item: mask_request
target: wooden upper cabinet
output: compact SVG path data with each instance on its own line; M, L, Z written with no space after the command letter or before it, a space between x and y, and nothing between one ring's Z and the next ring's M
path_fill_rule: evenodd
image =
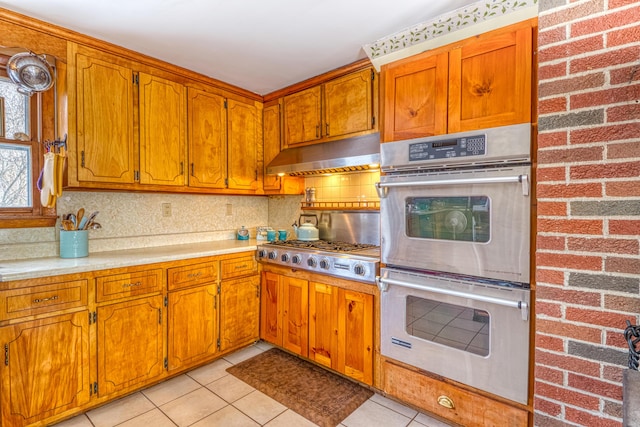
M321 138L321 86L317 86L284 97L284 142L286 146L318 140Z
M427 56L423 54L383 66L382 70L384 90L384 123L383 140L389 141L441 134L447 133L447 96L448 56L446 52L434 55Z
M95 51L90 56L80 53L76 53L76 96L77 180L83 182L133 183L135 170L134 153L133 74L132 68L119 65L112 56ZM70 181L75 181L74 177L69 177Z
M189 87L187 104L188 118L189 182L189 186L211 188L226 188L225 179L227 175L227 121L224 97Z
M450 52L449 61L450 86L449 93L449 132L457 132L499 126L531 122L532 31L531 24L511 26L506 30L497 30L482 36L476 41Z
M370 130L374 125L372 117L373 111L373 89L372 80L374 75L372 69L368 69L350 74L327 82L324 86L324 109L325 115L324 136L329 137L340 135L345 135Z
M281 147L280 143L281 139L280 106L279 102L272 105L266 106L263 110L263 132L264 154L264 163L265 169L264 173L263 186L264 190L280 190L282 179L278 175L266 175L266 166L280 153Z
M144 73L139 73L140 167L140 184L185 185L186 141L186 105L185 89L183 85L155 76Z
M227 127L228 131L227 165L228 169L228 188L242 190L258 190L258 153L262 151L262 124L258 109L256 105L228 99L227 115L228 119Z

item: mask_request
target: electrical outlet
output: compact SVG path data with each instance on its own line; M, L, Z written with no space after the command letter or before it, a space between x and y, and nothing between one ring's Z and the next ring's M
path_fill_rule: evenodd
M171 205L170 203L162 203L162 216L165 217L171 217L172 214Z
M232 208L232 204L226 204L226 216L232 216L233 212Z

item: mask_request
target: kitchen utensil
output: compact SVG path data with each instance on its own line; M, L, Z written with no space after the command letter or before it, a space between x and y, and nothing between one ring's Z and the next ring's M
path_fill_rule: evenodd
M69 214L68 215L68 220L72 223L73 227L73 229L77 229L76 215L72 213L71 213Z
M102 227L100 223L95 222L91 222L91 224L86 228L91 229L101 229Z
M93 211L89 216L86 223L85 224L84 228L87 229L91 228L93 221L97 215L98 215L99 211Z
M53 75L53 70L47 61L45 55L38 55L32 52L24 52L13 55L8 61L6 67L9 78L18 86L18 91L24 95L31 96L33 93L46 91L52 87L54 82Z
M319 231L317 227L318 221L318 217L314 214L303 214L299 216L300 227L295 222L293 225L297 240L312 241L319 240ZM315 218L315 225L308 221L306 221L303 225L302 220L303 217Z
M287 240L288 234L287 230L281 229L279 230L278 231L278 240L283 241Z
M270 242L272 242L276 240L276 232L277 231L269 229L271 230L267 230L267 240Z
M245 226L241 226L241 230L240 228L237 232L237 240L248 240L249 238L249 230L246 229Z
M60 258L76 258L88 256L88 231L84 230L73 230L69 231L65 230L60 230Z
M82 229L81 224L83 224L82 221L84 216L84 212L85 212L84 208L80 208L77 212L76 217L76 221L77 227L78 229Z

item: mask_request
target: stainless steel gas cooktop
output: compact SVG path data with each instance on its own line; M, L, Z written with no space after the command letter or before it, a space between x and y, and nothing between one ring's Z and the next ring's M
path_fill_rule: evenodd
M260 262L288 266L298 269L317 272L342 278L375 284L375 278L379 271L379 262L380 250L378 246L367 244L320 240L316 241L287 240L267 243L258 246L257 257Z

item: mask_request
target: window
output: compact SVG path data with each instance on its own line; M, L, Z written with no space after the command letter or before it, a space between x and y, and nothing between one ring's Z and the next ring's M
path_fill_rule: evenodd
M50 226L54 225L56 214L55 209L43 209L40 202L40 195L37 185L38 176L43 165L43 157L44 151L41 143L43 130L39 125L43 121L39 114L53 119L54 113L54 93L35 94L30 97L19 93L16 86L6 75L5 66L9 56L0 55L0 228L8 228ZM46 121L52 123L56 119Z

